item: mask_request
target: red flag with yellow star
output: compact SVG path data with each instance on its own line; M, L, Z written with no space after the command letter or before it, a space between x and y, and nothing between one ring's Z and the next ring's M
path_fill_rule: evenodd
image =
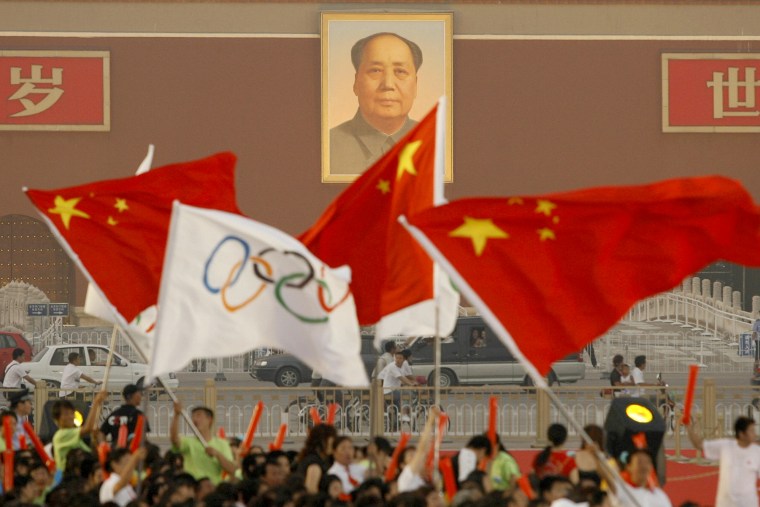
M488 323L518 358L530 362L542 374L548 373L551 363L579 350L613 326L636 301L678 285L688 275L719 259L760 267L760 211L741 184L719 176L672 180L643 186L597 188L535 197L462 199L409 217L410 231L449 274L465 296L478 308Z
M433 261L396 220L399 215L416 213L443 201L443 126L446 115L440 102L421 122L332 202L316 223L298 238L316 255L331 267L350 265L352 272L351 288L354 295L360 325L377 324L376 337L398 334L418 334L449 333L456 323L458 297L447 282L439 284L435 281ZM439 295L439 323L436 327L435 295Z
M234 179L235 156L231 153L221 153L201 160L164 166L136 176L53 190L25 190L28 196L68 252L92 283L98 287L127 323L146 308L156 304L173 201L178 200L185 204L237 213Z

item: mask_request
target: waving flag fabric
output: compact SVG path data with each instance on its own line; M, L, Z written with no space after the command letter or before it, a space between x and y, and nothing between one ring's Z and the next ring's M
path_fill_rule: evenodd
M341 194L327 209L314 225L299 238L311 251L330 266L350 265L352 272L352 290L355 296L359 322L363 325L377 324L376 338L394 335L432 335L437 331L444 335L451 332L456 322L459 298L446 277L437 276L433 262L397 221L398 215L414 213L443 202L444 144L445 110L441 101L418 125ZM439 306L439 319L436 326L436 301Z
M272 227L234 214L186 206L175 203L167 249L159 301L160 311L150 369L150 378L177 370L196 357L222 357L242 353L257 347L275 347L290 352L331 381L344 386L367 386L368 380L360 355L360 333L353 300L347 279L343 279L313 255L294 238Z
M110 303L123 321L119 323L125 326L143 311L156 304L173 199L179 199L198 206L238 212L235 196L234 177L235 156L230 153L221 153L201 160L165 166L136 176L47 191L39 190L26 190L27 194L60 242L87 277Z
M552 362L579 350L605 332L638 300L676 286L688 275L719 259L760 267L760 212L742 185L721 176L674 180L642 186L598 188L536 197L461 199L439 208L432 208L409 218L412 232L436 261L448 271L465 296L477 306L489 324L517 356L536 366L531 372L547 373Z

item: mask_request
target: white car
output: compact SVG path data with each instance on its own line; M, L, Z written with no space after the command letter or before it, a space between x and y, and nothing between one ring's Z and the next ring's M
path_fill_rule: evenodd
M46 346L33 356L29 362L22 363L22 367L26 369L31 377L37 382L44 381L51 389L60 387L64 367L68 364L68 357L71 352L78 352L81 359L79 367L84 374L96 380L103 380L109 350L106 346L94 344L71 344L69 345L54 345ZM132 362L114 352L108 380L108 389L120 390L127 384L136 384L142 381L147 374L148 365L144 363ZM160 377L171 390L179 385L176 376L172 373L167 378ZM87 381L80 381L80 387L92 386ZM28 384L27 389L33 390L34 386Z

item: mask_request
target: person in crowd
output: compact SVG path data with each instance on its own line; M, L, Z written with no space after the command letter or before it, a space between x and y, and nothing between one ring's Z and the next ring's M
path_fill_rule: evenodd
M206 443L205 447L197 436L179 436L179 422L182 412L181 402L174 402L174 414L170 427L170 437L173 448L183 456L185 470L198 480L206 477L215 485L222 481L222 471L234 476L237 466L228 442L214 434L213 430L214 420L214 411L204 406L195 406L191 412L191 420Z
M2 386L3 388L14 389L21 389L24 381L34 386L37 385L36 381L30 376L25 368L20 364L24 361L25 351L21 348L15 348L12 353L12 361L6 366ZM10 396L9 392L6 396Z
M598 461L594 453L596 448L600 449L604 449L604 431L599 425L592 424L584 427L583 429L593 442L593 446L584 440L581 441L581 448L574 454L575 467L569 475L570 480L581 490L597 488L601 486L602 479L598 469Z
M110 413L100 427L100 432L102 437L113 442L117 441L120 426L126 425L128 430L128 439L133 438L138 416L143 415L142 411L138 408L142 402L143 392L143 387L133 384L128 384L122 389L122 395L125 403ZM148 421L144 418L144 430L146 433L150 432L150 426Z
M567 476L559 475L544 475L539 482L539 495L543 501L550 505L555 501L569 497L573 491L573 484Z
M500 437L497 432L496 438L497 452L490 466L490 473L489 475L492 488L497 491L510 491L514 489L517 480L521 474L518 463L515 459L505 448L502 444Z
M347 436L339 436L335 439L333 455L334 461L332 466L326 472L339 478L342 484L342 491L349 494L364 480L366 469L358 463L354 463L354 446L351 437Z
M459 483L463 482L473 471L477 470L479 463L491 455L492 447L490 440L484 435L476 435L469 440L465 447L460 450L454 457L452 462L457 479Z
M536 456L533 462L533 466L534 472L539 480L548 475L557 475L568 477L576 467L574 459L563 448L567 438L568 433L567 429L563 424L555 423L550 425L547 431L547 437L550 444Z
M81 360L80 354L76 352L71 352L68 357L68 364L64 367L62 375L60 397L66 397L74 394L74 390L79 388L81 379L97 386L103 383L83 373L79 366L80 366Z
M52 407L52 417L58 427L53 437L54 460L59 471L64 471L66 467L68 454L74 449L81 449L89 453L91 448L84 442L84 438L90 435L96 428L96 424L99 419L102 405L108 395L106 391L101 391L96 394L92 405L85 421L80 427L76 427L75 420L76 409L69 400L57 400Z
M26 390L24 390L13 394L10 399L10 409L15 415L16 421L16 425L13 437L13 446L14 450L20 449L20 437L23 435L27 442L30 443L29 436L24 428L24 423L28 421L33 409L33 396Z
M135 471L139 462L144 459L147 454L146 447L141 447L132 454L128 448L119 448L112 451L108 456L106 469L109 474L108 478L104 481L99 490L99 498L101 503L112 502L117 504L121 507L125 507L128 503L137 498L137 494L131 483Z
M757 434L755 421L749 417L741 416L734 421L734 438L712 439L707 441L699 432L693 419L686 425L689 438L695 448L703 451L705 458L718 461L720 469L718 487L715 502L716 507L736 507L748 505L760 505L756 484L757 480L760 476L760 447L757 443Z
M637 505L641 507L672 507L670 500L665 492L658 486L651 484L650 479L654 471L654 467L651 455L646 449L636 449L627 456L624 469L618 477L611 477L600 464L599 469L610 490L617 495L621 506L630 507Z
M319 488L322 478L326 473L330 465L330 460L333 453L333 448L337 433L334 426L325 424L318 424L313 427L309 433L303 448L296 461L297 465L297 472L304 477L304 485L308 494L315 494L319 492Z
M429 484L424 476L428 453L432 439L435 426L441 413L440 409L434 406L430 408L429 415L418 443L417 448L411 461L404 468L398 478L397 482L398 492L402 493L414 491Z

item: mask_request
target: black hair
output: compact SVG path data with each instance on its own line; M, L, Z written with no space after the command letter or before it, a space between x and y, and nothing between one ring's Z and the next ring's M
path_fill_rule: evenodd
M396 345L395 341L391 340L385 342L383 346L383 350L387 353L389 353L395 349Z
M204 406L196 406L191 410L191 414L193 414L199 411L201 411L205 413L209 416L212 421L214 420L214 412L211 408Z
M468 442L466 446L467 448L476 449L481 449L485 450L486 454L489 456L492 450L492 446L491 442L487 436L483 435L474 435Z
M539 485L539 490L542 495L547 492L551 490L555 483L567 483L572 484L569 478L561 475L547 475L540 480Z
M337 432L334 426L325 424L318 424L311 429L307 437L299 457L299 461L309 454L315 453L323 456L329 454L330 449L326 447L331 436L334 440L337 436Z
M74 411L75 409L74 405L68 400L56 400L53 405L51 412L53 420L56 421L59 419L63 410L70 410Z
M358 71L363 55L364 50L367 44L376 38L383 36L392 36L397 38L403 42L409 47L412 57L415 69L418 71L423 62L422 52L419 46L415 43L397 34L389 32L380 32L361 39L354 44L351 50L351 57L352 63L356 71Z
M25 353L24 349L20 348L15 348L12 353L12 359L15 360L19 357L23 356Z
M646 356L644 355L640 355L635 357L634 361L635 367L639 368L646 363Z
M738 437L740 433L744 432L748 429L750 425L755 424L754 419L744 416L740 416L735 420L734 426L735 436Z
M613 358L613 360L612 361L614 366L617 366L621 364L624 360L624 359L623 355L619 354L616 354Z
M389 440L383 437L377 437L374 438L373 442L375 445L378 451L384 452L385 454L390 455L393 453L393 448L391 445Z
M77 352L72 352L68 355L68 359L69 363L71 363L75 361L79 356L79 353Z
M113 463L115 463L122 459L124 456L132 454L128 448L118 448L113 450L109 453L108 458L106 464L106 471L113 472Z
M560 446L566 441L568 432L566 427L564 425L557 423L552 423L547 430L547 437L551 444L543 449L536 457L534 463L535 467L541 467L548 461L552 451L552 447Z

